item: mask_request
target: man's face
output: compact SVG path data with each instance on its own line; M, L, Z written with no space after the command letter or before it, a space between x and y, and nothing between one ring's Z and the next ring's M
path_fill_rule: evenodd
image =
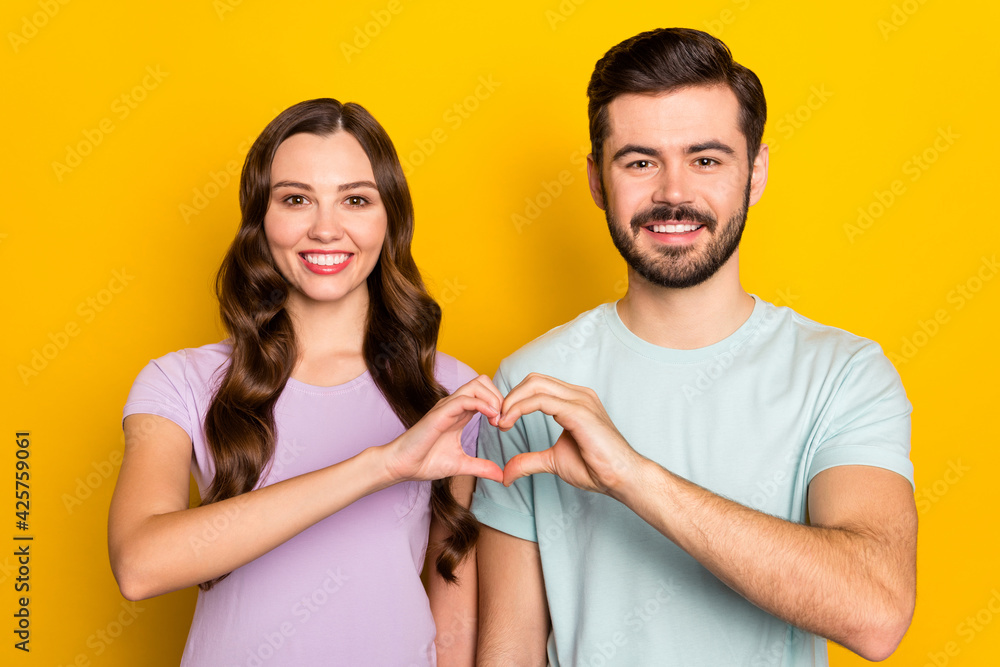
M739 103L731 90L723 86L698 86L657 95L622 95L609 104L609 134L604 144L600 175L591 159L589 163L590 189L598 206L604 209L613 241L631 268L650 283L669 288L687 288L703 283L731 260L740 242L748 207L760 199L766 181L767 149L763 146L752 166L747 163L746 142L738 126Z

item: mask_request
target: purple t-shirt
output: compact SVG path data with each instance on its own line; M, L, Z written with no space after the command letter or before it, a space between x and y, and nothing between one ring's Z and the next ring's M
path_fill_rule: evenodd
M404 482L366 496L235 571L208 591L200 591L182 662L184 666L229 667L261 667L319 665L435 665L435 626L420 576L428 540L430 482ZM368 447L388 443L405 430L367 372L354 380L334 387L317 387L290 378L276 405L277 444L270 470L258 486L264 486L346 460ZM125 405L124 414L146 413L166 417L185 430L193 441L192 472L203 496L214 475L214 467L203 433L204 417L228 363L229 343L219 343L172 353L151 362L138 375ZM473 370L448 355L437 353L436 379L450 392L476 376ZM462 432L463 449L475 457L478 414ZM210 530L191 539L192 558L217 535Z

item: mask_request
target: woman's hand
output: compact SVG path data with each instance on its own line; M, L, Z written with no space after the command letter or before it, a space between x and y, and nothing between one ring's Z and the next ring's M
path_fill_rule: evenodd
M462 430L478 411L494 424L498 418L503 397L486 375L480 375L437 403L420 421L393 441L383 446L386 470L392 483L411 480L420 481L433 480L461 475L472 475L502 482L503 471L493 462L468 456L462 449L461 440Z

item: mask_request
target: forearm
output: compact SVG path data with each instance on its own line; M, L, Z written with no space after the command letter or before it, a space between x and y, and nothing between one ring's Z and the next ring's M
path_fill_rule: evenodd
M479 581L479 628L477 662L478 667L543 667L547 658L546 648L550 625L538 544L519 539L483 525L478 549Z
M428 595L437 630L435 641L439 667L473 666L476 662L476 648L478 619L477 598L477 584L475 552L471 553L455 571L457 583L447 583L436 571L435 561L437 554L428 551L429 568Z
M912 570L892 545L860 527L828 527L797 524L767 515L721 497L675 475L652 462L643 463L636 479L612 494L754 605L796 626L835 641L869 659L880 659L891 653L908 626L912 605L912 583L905 573Z
M474 547L454 570L456 582L448 583L437 571L437 560L444 542L450 535L436 516L431 522L428 547L424 567L430 606L437 630L435 641L439 667L470 667L476 664L476 647L478 622L477 555ZM466 508L470 505L475 483L474 478L463 476L450 479L452 495L459 504Z
M337 464L209 505L149 516L131 526L122 526L110 535L112 567L124 594L131 599L143 599L203 582L225 574L259 557L321 520L363 497L392 484L382 465L380 448L369 448L356 456Z

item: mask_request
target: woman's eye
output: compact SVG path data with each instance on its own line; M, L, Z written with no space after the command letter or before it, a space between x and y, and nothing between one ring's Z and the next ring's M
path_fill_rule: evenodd
M365 205L368 201L366 199L360 196L352 196L347 198L346 202L349 206L358 207Z
M285 201L294 206L301 206L307 203L306 198L300 195L292 195L287 197Z

